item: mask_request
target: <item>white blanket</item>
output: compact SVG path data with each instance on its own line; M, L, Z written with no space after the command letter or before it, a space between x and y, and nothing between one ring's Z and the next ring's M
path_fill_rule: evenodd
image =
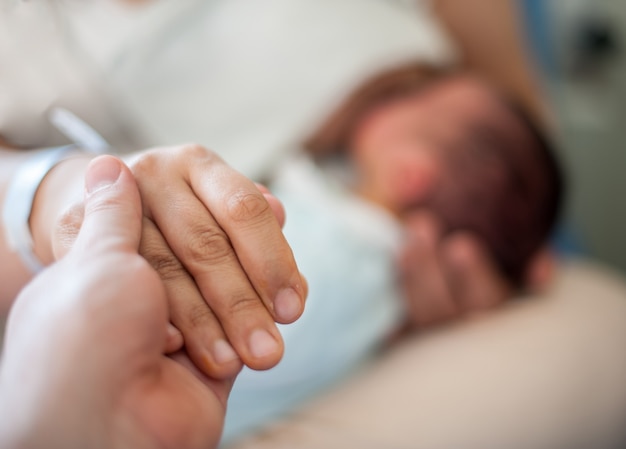
M401 321L402 305L396 284L395 256L402 234L398 223L384 211L359 199L303 157L283 164L270 188L282 200L287 212L285 234L292 247L300 269L308 278L310 289L304 314L295 324L280 327L286 347L283 359L276 368L261 373L246 369L238 377L229 401L224 439L228 440L269 422L291 410L316 393L325 390L343 376L351 372L372 354L396 328Z

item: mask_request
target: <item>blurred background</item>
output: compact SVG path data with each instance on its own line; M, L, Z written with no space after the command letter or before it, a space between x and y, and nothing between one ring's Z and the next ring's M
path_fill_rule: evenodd
M626 273L626 179L626 69L626 52L623 32L626 28L626 2L619 0L521 0L526 18L527 35L542 70L543 80L555 110L560 144L570 178L570 195L566 213L566 229L562 237L564 246L568 250L583 252L609 264Z

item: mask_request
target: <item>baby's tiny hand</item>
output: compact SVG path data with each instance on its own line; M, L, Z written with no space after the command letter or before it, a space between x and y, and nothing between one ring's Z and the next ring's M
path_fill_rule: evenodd
M443 236L440 225L432 214L419 210L407 222L407 241L399 259L402 286L405 294L410 321L419 328L437 324L494 307L512 295L509 284L502 277L488 253L477 237L467 231L459 231Z

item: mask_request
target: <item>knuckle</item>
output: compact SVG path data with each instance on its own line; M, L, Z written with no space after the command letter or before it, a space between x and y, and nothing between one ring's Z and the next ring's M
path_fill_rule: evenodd
M129 166L133 174L138 181L138 182L145 176L152 176L157 171L160 164L159 152L157 149L143 152L135 157L130 163Z
M230 197L227 203L227 208L229 216L235 221L240 222L256 222L269 214L271 210L271 207L263 195L259 192L237 192Z
M212 311L207 304L203 303L201 304L197 304L190 308L186 315L187 320L192 328L200 328L209 325L213 324L215 320L214 315Z
M233 256L233 250L228 236L219 228L215 226L201 228L197 229L190 233L187 249L189 253L190 260L199 264L213 264L223 262Z
M239 292L231 295L230 301L227 307L227 312L230 318L231 317L242 315L246 315L251 313L258 314L259 308L264 308L259 298L249 292Z
M208 149L202 145L195 143L186 143L181 146L179 150L184 158L188 158L188 160L207 160L208 162L212 162L220 160L219 156L214 152Z
M182 265L174 255L166 251L154 248L148 248L143 251L143 254L146 259L156 272L158 273L162 280L166 282L179 279L188 275Z
M172 162L181 161L186 164L191 162L195 164L199 162L205 162L210 165L214 163L222 162L222 160L216 153L197 143L186 143L178 146L154 148L144 151L134 156L128 165L135 176L152 175L156 172L160 171L171 170L171 166Z

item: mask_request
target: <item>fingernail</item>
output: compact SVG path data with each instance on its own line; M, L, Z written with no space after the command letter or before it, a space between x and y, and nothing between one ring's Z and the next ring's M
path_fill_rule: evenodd
M274 310L279 320L286 322L292 322L299 316L302 310L302 302L300 297L294 289L290 288L286 288L279 291L274 301Z
M103 157L97 159L92 162L86 174L85 185L87 193L91 194L99 190L114 184L118 179L121 173L121 165L120 161L112 157Z
M252 355L257 358L261 358L277 352L279 349L279 345L275 338L268 332L261 329L257 329L250 334L249 347Z
M222 339L218 339L213 345L213 356L216 363L220 364L224 364L238 358L237 354L229 343Z

